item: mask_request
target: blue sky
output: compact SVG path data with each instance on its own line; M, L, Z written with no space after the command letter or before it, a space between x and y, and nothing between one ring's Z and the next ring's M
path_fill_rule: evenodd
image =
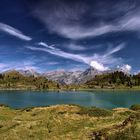
M68 70L83 70L91 66L101 71L118 68L118 67L134 73L140 71L140 45L140 0L75 0L1 0L0 3L0 71L3 71L11 69L33 69L42 72L61 69Z

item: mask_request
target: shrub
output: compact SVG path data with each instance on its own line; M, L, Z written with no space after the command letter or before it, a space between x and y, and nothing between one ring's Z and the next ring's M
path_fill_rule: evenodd
M139 140L140 138L140 132L139 134L140 130L136 124L134 124L129 128L127 128L122 131L119 131L115 133L114 134L109 136L108 139L111 140Z
M131 106L130 109L136 111L140 111L140 104L135 104Z
M126 112L122 112L118 113L122 116L122 115L127 116L131 116L129 115L134 114L130 111L124 111Z
M97 117L105 117L112 116L113 115L112 111L104 109L102 109L94 107L86 108L87 107L82 107L80 111L79 110L78 114L85 115L87 114L88 115L92 117L92 116Z
M33 107L27 107L20 110L22 111L31 112L33 108L34 110L34 107Z
M0 104L0 107L10 107L8 105L4 104Z

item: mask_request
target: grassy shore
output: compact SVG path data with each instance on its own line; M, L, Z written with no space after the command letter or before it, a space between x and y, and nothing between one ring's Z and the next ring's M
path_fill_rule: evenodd
M0 108L0 139L5 140L47 140L45 139L52 140L90 140L99 139L106 140L104 139L115 140L131 140L135 139L140 140L140 107L139 105L131 107L131 109L121 108L110 110L101 109L93 107L91 108L87 108L79 106L73 105L56 105L58 106L43 107L31 108L21 109L15 110L8 107L2 106Z

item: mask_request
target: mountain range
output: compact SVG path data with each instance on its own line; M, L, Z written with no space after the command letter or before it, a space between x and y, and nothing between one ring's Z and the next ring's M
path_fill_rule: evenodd
M90 80L94 78L97 75L99 75L107 73L111 73L115 71L121 71L123 70L119 69L104 71L102 72L97 70L92 67L90 67L84 71L68 71L60 70L54 71L43 73L39 73L34 70L18 70L18 72L25 76L32 76L36 77L41 76L45 77L50 80L53 81L57 82L61 84L67 84L65 85L74 84L81 84L85 83ZM7 72L9 72L8 70Z
M81 84L85 83L90 80L94 78L97 75L105 74L107 73L111 73L117 71L123 71L125 73L122 69L116 68L118 69L103 71L99 71L93 68L94 67L90 67L84 71L73 71L75 72L67 71L62 71L64 70L58 71L60 70L56 71L48 72L43 74L43 76L44 76L50 80L55 81L62 84Z

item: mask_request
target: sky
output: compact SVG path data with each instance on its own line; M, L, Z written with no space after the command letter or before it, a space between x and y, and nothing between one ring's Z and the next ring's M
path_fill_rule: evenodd
M39 72L44 72L56 70L67 70L69 71L84 70L90 66L100 71L104 71L119 68L132 73L136 73L140 71L140 0L1 0L0 3L0 72L12 69L22 70L28 70L32 69Z

